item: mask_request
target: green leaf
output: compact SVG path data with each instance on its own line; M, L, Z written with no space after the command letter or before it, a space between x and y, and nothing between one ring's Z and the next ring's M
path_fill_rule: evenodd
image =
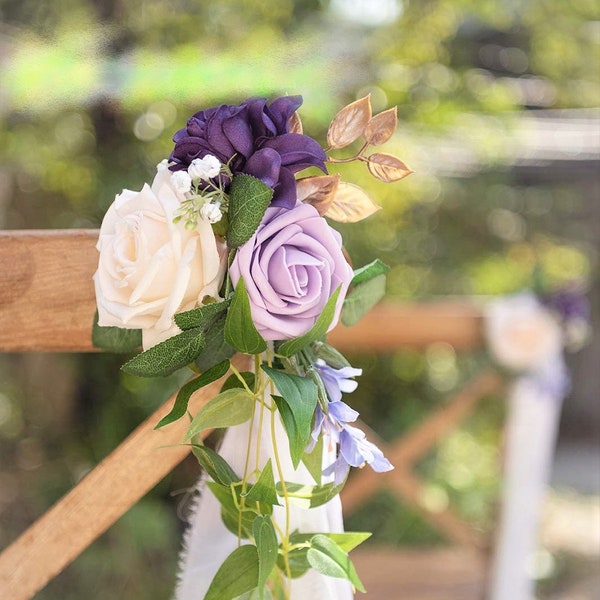
M218 363L229 358L235 354L235 349L226 343L224 339L224 329L226 317L225 313L219 316L204 333L206 344L203 350L195 362L197 369L202 372L207 370Z
M226 461L221 456L211 449L203 445L192 444L192 452L200 464L215 482L229 487L231 483L236 483L240 481L239 477Z
M356 286L346 298L344 302L341 318L341 322L346 326L351 326L358 322L373 306L383 298L385 294L386 276L382 274Z
M347 553L338 546L333 540L326 536L318 534L313 537L311 541L311 546L307 552L307 559L309 563L314 569L323 574L328 576L347 579L361 592L365 592L365 589L357 574L353 565Z
M132 352L139 348L142 344L142 333L140 329L128 329L116 327L106 327L98 325L98 311L96 311L94 317L92 333L92 342L94 346L111 352L120 353L127 353Z
M186 413L189 400L192 394L199 389L224 376L229 369L230 364L229 360L225 360L187 383L182 387L178 393L173 407L169 414L162 418L155 428L156 429L175 421L181 417Z
M323 436L319 435L318 441L313 449L310 453L304 452L302 457L302 461L317 485L321 485L323 465Z
M236 174L233 179L230 187L229 208L228 214L229 224L227 235L227 245L231 248L237 248L250 239L258 227L273 196L273 189L268 186L258 179L250 175L244 174Z
M202 408L193 419L184 437L184 441L187 441L204 429L228 427L243 423L251 418L255 400L254 396L249 394L243 389L236 388L222 392L206 404Z
M290 535L290 543L292 544L309 543L315 535L323 535L329 538L333 541L345 552L349 552L369 538L372 534L368 532L353 532L331 533L299 533L297 530Z
M351 285L358 285L376 277L380 275L385 274L390 270L390 267L379 259L375 259L374 261L362 267L355 270L354 271L353 279L351 281Z
M263 600L273 600L273 596L271 591L268 587L264 586L260 592L258 587L236 598L236 600L259 600L259 595L262 590L263 596Z
M260 474L257 480L253 485L249 493L247 493L246 498L249 501L264 502L273 505L279 505L279 501L277 496L273 472L272 468L271 459L269 459Z
M301 336L287 341L279 346L278 351L280 354L286 357L292 356L310 344L320 339L325 336L333 319L338 298L341 290L341 286L335 290L332 296L328 300L314 325L308 332Z
M253 323L249 300L243 278L240 278L236 286L234 293L225 323L224 335L226 343L243 353L252 354L258 354L266 350L267 346L265 340L261 337Z
M313 344L312 350L316 358L320 358L326 362L330 366L335 369L340 369L351 366L350 362L338 351L336 349L322 341L318 341Z
M221 505L221 516L223 523L229 531L237 537L240 532L242 537L247 539L251 537L253 521L257 514L253 511L246 510L241 512L241 531L239 530L240 520L240 513L238 509L239 501L237 505L232 494L235 494L239 500L238 488L234 486L226 487L218 483L208 481L207 485Z
M194 328L174 336L139 354L122 366L122 370L131 374L143 377L167 376L179 369L186 366L192 362L199 356L205 345L205 341L200 328Z
M277 561L278 551L278 542L276 533L270 517L268 516L260 515L255 518L253 525L253 534L258 553L259 563L258 588L259 592L259 599L263 600L264 596L263 591L268 578Z
M264 365L260 366L274 383L292 414L295 427L291 431L290 421L281 408L281 401L278 405L284 426L290 439L290 452L294 468L297 468L309 439L314 412L316 407L318 390L314 382L307 378L289 374L283 371ZM273 396L276 402L277 398Z
M225 391L229 389L239 388L246 389L242 383L235 372L234 374L230 375L224 383L220 391ZM252 390L254 387L255 378L255 374L251 372L245 371L239 373L248 388Z
M303 508L314 508L322 505L329 501L339 493L346 482L336 485L333 482L321 485L317 485L299 484L291 482L285 482L287 494L293 504ZM276 487L278 496L283 496L283 489L281 482L277 482Z
M213 302L185 312L179 313L174 316L175 323L183 330L192 329L198 327L202 328L206 330L210 327L215 319L228 308L230 301L226 300L219 302Z
M275 402L288 438L290 454L293 462L298 458L298 463L302 455L306 446L301 439L293 414L287 402L280 396L272 395L272 397Z
M259 575L259 558L256 546L252 545L244 545L235 549L225 560L215 575L203 600L232 600L256 587Z

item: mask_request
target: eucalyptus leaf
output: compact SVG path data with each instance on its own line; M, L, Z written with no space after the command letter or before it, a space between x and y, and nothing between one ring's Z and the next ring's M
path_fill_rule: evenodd
M230 484L239 482L240 478L230 466L227 461L213 450L203 445L192 444L192 452L200 464L214 481L224 486L230 486Z
M253 534L258 554L259 563L258 586L260 600L264 599L263 590L269 576L276 564L278 553L278 545L277 536L272 522L270 516L258 515L253 522Z
M160 343L139 354L123 365L122 370L131 374L143 377L150 377L167 376L179 369L186 366L195 360L201 353L206 343L200 328L195 328L183 332Z
M224 336L225 342L234 348L241 352L249 354L258 354L266 350L267 346L266 342L260 335L253 323L249 300L243 278L241 277L237 283L225 323Z
M246 494L246 500L251 501L263 502L273 505L279 505L279 501L277 496L273 472L271 459L269 459L260 474L257 480L252 486L251 490Z
M227 245L231 248L236 248L242 245L251 238L260 224L267 208L271 201L274 191L260 180L248 174L236 174L233 178L230 188L229 197L229 209L228 213L229 225L227 236Z
M128 329L116 327L107 327L98 325L98 311L96 311L94 318L92 332L92 342L94 346L115 353L127 353L132 352L139 348L142 344L142 333L140 329Z
M290 437L290 451L294 468L297 468L309 439L314 414L317 402L318 389L314 382L307 378L287 373L281 370L263 365L261 367L273 382L292 413L295 426L294 436L295 440L293 445ZM290 434L284 418L282 412L282 418L284 425Z
M251 418L252 413L255 401L255 397L244 390L239 388L234 388L221 393L204 405L193 419L184 437L184 441L187 441L204 429L228 427L240 424L245 422Z
M247 544L236 548L225 560L215 575L203 600L232 600L256 587L259 575L259 558L256 546Z
M185 330L192 329L198 327L208 329L215 319L222 313L226 311L230 303L229 299L224 301L214 302L181 313L175 314L174 318L175 322L180 329Z
M328 330L334 317L337 302L341 289L341 285L335 291L331 297L329 298L317 320L311 329L300 337L288 340L279 346L278 352L285 357L289 357L297 353L310 344L324 337Z
M194 392L224 376L229 369L230 364L229 360L225 360L188 382L179 390L172 410L156 425L155 429L159 428L175 421L181 417L186 413L189 400L191 396Z
M347 579L361 592L365 592L365 589L357 574L355 569L347 553L337 544L327 536L318 534L313 537L311 541L311 546L307 552L307 559L309 563L314 569L323 574L328 576Z
M343 307L341 318L341 322L346 326L351 326L355 324L378 302L385 296L386 276L381 274L358 285L346 296Z

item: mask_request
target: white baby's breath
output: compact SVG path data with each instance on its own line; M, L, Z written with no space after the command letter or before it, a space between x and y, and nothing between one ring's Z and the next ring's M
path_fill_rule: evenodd
M173 186L177 192L184 194L190 191L192 183L192 179L186 171L180 170L172 173L171 176L171 181Z
M206 203L201 207L200 212L201 216L207 221L212 224L219 222L222 218L222 214L220 208L220 203L219 202L215 203Z
M221 168L221 162L214 156L209 154L202 158L197 158L192 161L188 168L188 173L193 180L199 179L201 180L205 180L217 177L219 175Z

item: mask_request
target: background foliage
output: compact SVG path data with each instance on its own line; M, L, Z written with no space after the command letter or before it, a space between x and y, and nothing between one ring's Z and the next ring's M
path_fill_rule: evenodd
M97 227L108 206L121 188L139 189L171 147L171 136L195 110L219 102L241 100L250 95L304 94L301 114L307 132L324 142L325 127L339 107L370 92L376 111L398 104L401 125L388 150L404 158L417 173L398 185L378 185L359 164L346 178L364 186L384 209L361 225L343 228L347 248L358 266L378 256L390 264L389 297L416 301L439 296L505 294L534 284L549 289L575 282L589 291L597 314L600 205L595 199L598 144L589 146L589 127L597 127L600 83L594 67L600 60L600 9L593 0L535 0L499 3L492 0L429 0L425 2L390 0L268 0L174 1L2 0L0 4L0 225L3 229ZM123 439L176 386L174 381L158 384L118 373L122 356L3 356L0 367L0 545L5 545ZM198 468L191 460L182 465L38 596L45 599L90 597L165 598L172 589L181 525L178 514L183 511ZM366 371L351 402L385 439L391 439L421 419L485 359L481 356L458 356L452 347L438 343L422 353L407 349L385 357L364 356L358 347L352 362ZM443 506L451 500L462 514L485 530L491 528L497 491L498 447L503 408L498 399L489 399L469 422L441 445L435 458L422 463L433 505ZM352 518L352 528L374 528L377 540L395 544L444 542L441 537L403 506L383 494ZM598 413L590 401L597 387L598 338L572 361L576 384L562 434L592 435L598 428ZM567 135L557 122L571 124Z

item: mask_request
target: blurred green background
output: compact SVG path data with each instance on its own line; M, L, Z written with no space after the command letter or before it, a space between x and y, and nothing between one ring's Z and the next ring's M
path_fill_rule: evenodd
M370 92L375 112L398 104L399 129L385 149L406 161L417 173L395 185L378 184L361 165L347 166L342 175L367 189L384 209L365 222L341 229L349 252L358 266L379 256L392 267L387 285L390 299L413 301L450 296L483 296L508 293L532 286L547 292L573 283L589 294L596 323L599 311L600 203L598 193L600 90L600 7L595 0L537 0L502 2L491 0L305 0L152 1L148 0L0 0L0 229L98 227L107 208L121 188L139 189L172 147L171 136L198 109L255 95L303 94L301 114L306 132L323 142L328 123L339 107ZM1 355L0 360L0 548L9 543L124 438L178 383L139 380L119 373L121 355ZM167 598L172 590L185 509L198 467L192 460L183 463L38 596L42 599L111 598ZM383 438L391 441L441 403L487 360L483 354L458 355L451 346L437 344L423 352L405 350L379 357L353 352L353 364L365 369L358 391L348 400ZM496 515L503 402L491 397L420 466L434 506L452 505L476 527L490 534ZM561 440L593 440L600 430L599 383L600 341L596 335L582 351L568 358L575 380L563 417ZM427 545L446 541L416 514L384 493L349 519L349 527L375 530L374 543ZM558 555L539 594L549 593L567 561Z

